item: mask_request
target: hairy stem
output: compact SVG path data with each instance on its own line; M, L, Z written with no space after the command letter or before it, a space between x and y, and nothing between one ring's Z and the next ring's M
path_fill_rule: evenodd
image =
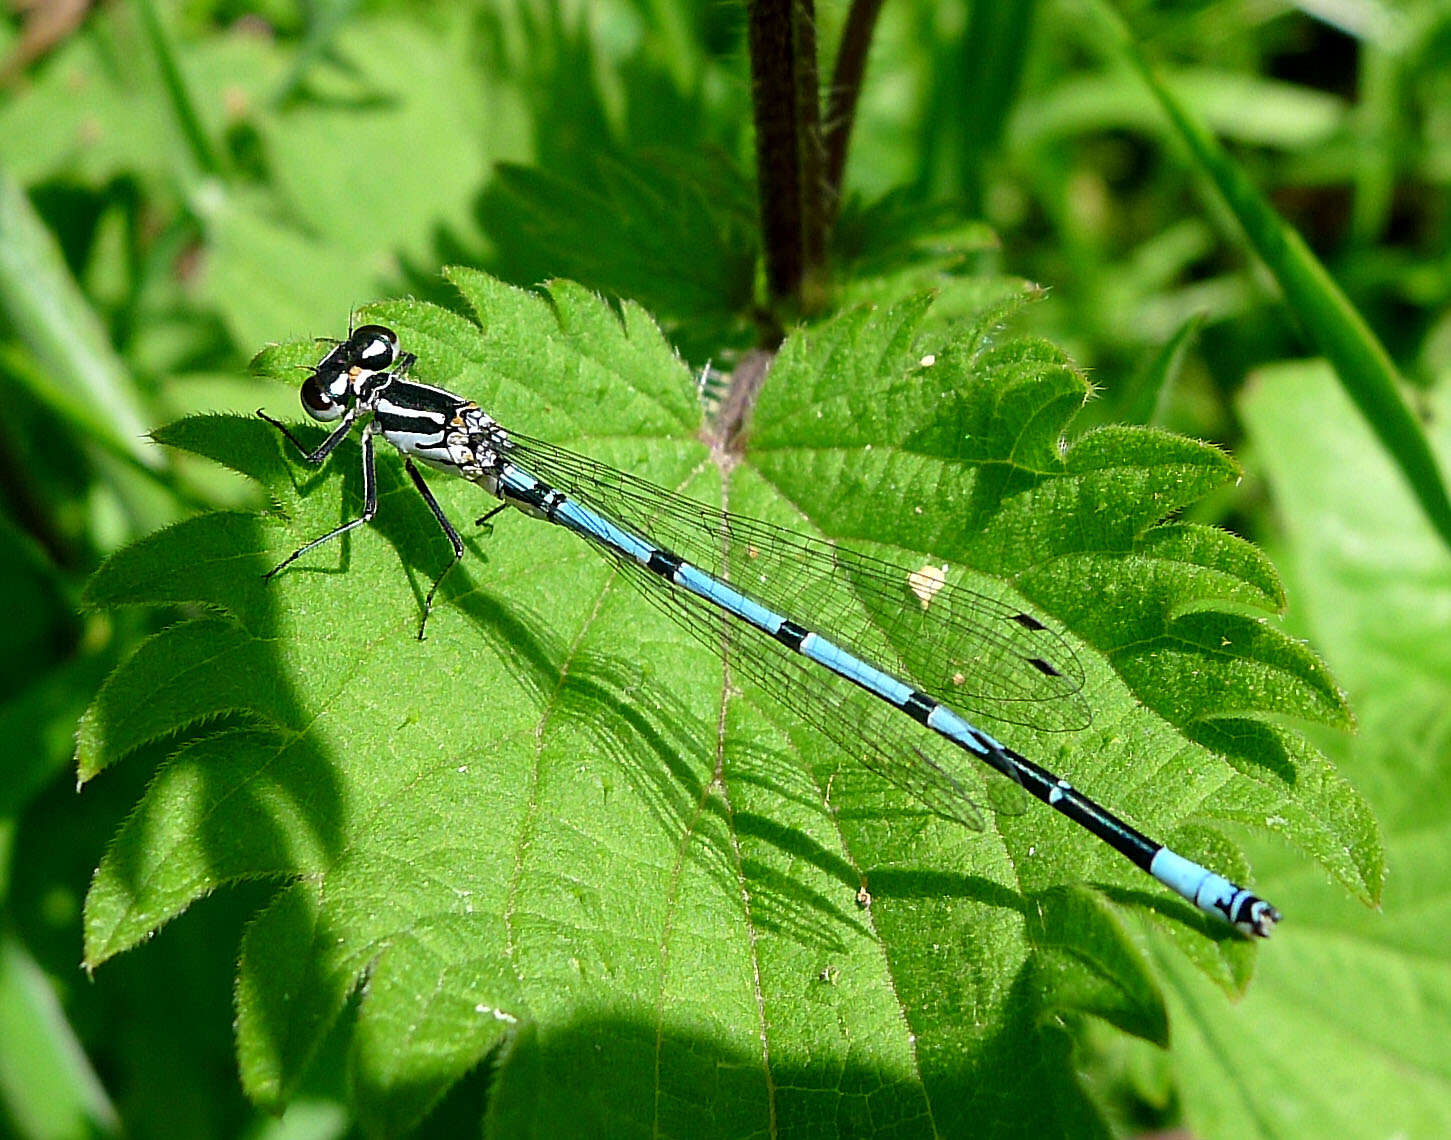
M768 287L772 301L788 303L802 311L813 311L823 301L827 227L825 164L820 118L813 0L752 0L748 7L748 45L751 59L761 221Z

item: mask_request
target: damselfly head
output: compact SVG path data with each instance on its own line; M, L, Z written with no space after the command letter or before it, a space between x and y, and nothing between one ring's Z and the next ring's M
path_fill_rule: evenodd
M305 410L313 418L325 422L337 420L345 414L349 400L362 394L368 381L388 369L398 359L398 339L395 332L385 326L370 324L354 329L344 342L330 342L335 345L313 369L301 387L300 397Z

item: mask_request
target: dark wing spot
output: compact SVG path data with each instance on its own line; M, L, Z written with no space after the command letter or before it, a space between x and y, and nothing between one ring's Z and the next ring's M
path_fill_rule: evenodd
M1028 663L1032 665L1045 675L1052 677L1059 677L1063 674L1057 669L1043 658L1028 658Z
M1041 631L1046 629L1047 627L1029 614L1019 613L1012 615L1011 619L1025 628L1034 631Z

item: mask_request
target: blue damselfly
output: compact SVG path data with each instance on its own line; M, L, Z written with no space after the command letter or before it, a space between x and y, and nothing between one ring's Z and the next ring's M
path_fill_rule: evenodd
M306 544L268 573L270 577L313 548L373 519L378 505L373 440L380 435L402 453L405 470L453 546L454 558L428 589L418 635L421 640L438 586L465 553L462 541L413 461L476 482L501 501L479 525L509 506L580 535L665 613L847 752L937 814L980 829L979 810L950 768L960 748L1090 832L1185 899L1248 934L1267 937L1280 917L1276 909L1250 891L1153 841L1058 777L965 720L953 704L1002 722L1046 729L1073 729L1088 723L1081 666L1062 637L1031 614L946 581L936 566L913 571L766 523L709 507L540 440L505 429L473 401L407 377L414 358L387 327L365 324L333 348L302 383L301 400L309 416L338 426L311 452L281 423L263 415L316 466L357 426L362 424L363 515Z

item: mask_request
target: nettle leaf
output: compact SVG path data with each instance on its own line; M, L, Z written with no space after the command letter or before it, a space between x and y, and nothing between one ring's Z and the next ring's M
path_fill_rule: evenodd
M298 463L264 422L205 415L170 426L158 438L245 472L278 506L262 516L214 512L168 528L115 555L91 581L93 606L183 604L187 612L111 676L80 728L80 770L88 778L147 742L179 742L99 867L86 907L86 960L92 966L133 945L217 886L265 875L282 885L244 940L238 982L238 1045L245 1087L262 1104L284 1103L338 1017L350 1016L356 1102L372 1131L392 1134L414 1122L461 1074L493 1056L488 1119L495 1132L548 1134L1005 1131L1101 1134L1106 1128L1074 1074L1072 1017L1089 1013L1160 1044L1168 1038L1164 997L1144 939L1168 942L1226 988L1244 985L1252 948L1159 889L1108 849L1040 805L994 817L980 834L928 814L720 666L570 534L512 511L465 537L470 554L446 582L423 643L415 638L423 594L450 554L437 525L385 447L376 522L312 552L268 584L262 572L361 508L359 450L348 443L318 472ZM1216 820L1281 833L1364 899L1380 891L1380 842L1364 804L1282 718L1346 722L1339 692L1309 651L1256 618L1282 604L1276 575L1258 552L1224 532L1174 521L1176 511L1236 476L1233 462L1215 449L1156 431L1105 428L1063 447L1064 426L1087 394L1084 381L1050 345L1001 336L992 319L942 332L925 297L850 312L787 338L764 387L738 462L723 465L706 442L693 378L644 311L557 281L543 297L462 269L451 275L479 323L415 302L375 308L419 358L414 375L468 394L503 422L695 497L914 565L946 563L983 593L1034 607L1074 640L1096 719L1080 733L1005 732L1008 740L1159 838L1237 878L1248 868ZM463 523L494 504L471 483L433 479L443 509ZM319 346L295 343L264 352L258 367L293 383Z
M1451 560L1402 476L1386 455L1325 362L1300 360L1262 367L1237 401L1285 524L1281 540L1295 582L1296 614L1338 666L1356 700L1361 732L1331 743L1375 804L1394 869L1378 914L1350 904L1315 868L1266 840L1255 845L1296 898L1295 935L1266 955L1246 1001L1225 1004L1183 964L1165 957L1165 990L1176 1026L1172 1070L1202 1074L1182 1086L1183 1123L1195 1136L1436 1136L1451 1133L1451 1086L1444 1061L1451 1024L1446 948L1451 942L1451 829L1445 808L1451 793L1451 722L1445 698L1451 684ZM1443 462L1451 453L1451 434L1443 391L1428 392L1430 436Z

